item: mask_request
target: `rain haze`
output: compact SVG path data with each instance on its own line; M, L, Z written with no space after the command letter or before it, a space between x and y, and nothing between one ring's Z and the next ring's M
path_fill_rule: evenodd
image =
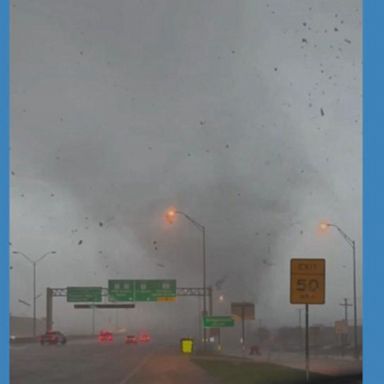
M11 314L31 317L31 308L19 301L32 302L32 268L23 257L12 252L23 252L34 260L49 251L56 251L38 264L37 275L37 317L45 317L45 291L47 287L88 286L108 287L108 279L176 279L178 287L202 287L201 233L180 215L171 226L164 218L170 206L184 212L206 227L207 283L214 288L214 313L229 314L231 301L254 301L256 319L271 327L297 324L297 310L289 301L290 258L326 258L327 268L326 305L311 306L311 323L331 325L345 313L340 304L345 297L352 301L352 251L335 229L319 234L319 223L324 220L339 225L357 244L359 324L361 309L361 164L362 160L361 95L361 1L349 0L232 1L226 0L129 0L14 0L11 7L12 39L11 99L12 103L11 153ZM135 309L114 311L96 310L97 328L119 326L195 335L199 317L199 299L178 297L176 303L138 303ZM62 298L54 298L54 327L69 333L90 332L91 318L90 310L76 310Z

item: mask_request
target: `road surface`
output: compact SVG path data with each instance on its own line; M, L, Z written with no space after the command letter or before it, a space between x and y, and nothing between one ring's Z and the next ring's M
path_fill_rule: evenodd
M157 345L153 342L139 345L125 345L122 338L115 340L111 343L100 344L97 340L78 340L70 342L64 346L41 346L37 344L25 344L11 346L11 384L138 384L163 383L172 384L193 384L191 383L212 384L216 383L207 374L190 361L188 357L180 355L176 347Z

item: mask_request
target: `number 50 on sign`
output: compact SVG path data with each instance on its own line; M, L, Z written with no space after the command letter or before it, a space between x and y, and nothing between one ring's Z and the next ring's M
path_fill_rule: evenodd
M291 259L291 279L290 300L291 304L325 304L325 259Z

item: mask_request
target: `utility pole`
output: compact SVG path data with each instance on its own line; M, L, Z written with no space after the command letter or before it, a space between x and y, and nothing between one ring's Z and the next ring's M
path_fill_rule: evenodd
M242 336L242 347L243 353L245 350L245 307L246 306L242 305L241 310L241 318Z
M344 303L338 305L345 307L344 308L344 317L345 323L347 327L347 330L349 330L348 323L348 307L352 307L353 305L348 303L348 299L346 298L344 298ZM348 341L349 332L347 331L348 333L343 335L342 334L344 341L343 339L345 346L348 342Z
M344 303L340 304L339 305L344 307L345 315L344 313L345 322L348 326L348 307L352 307L353 305L348 303L348 299L346 298L344 298Z

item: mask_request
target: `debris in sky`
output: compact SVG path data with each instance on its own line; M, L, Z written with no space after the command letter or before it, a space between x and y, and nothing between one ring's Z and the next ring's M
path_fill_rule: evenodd
M192 155L189 153L186 155L189 157Z
M78 245L81 245L83 242L83 240L79 240Z
M159 250L158 249L157 245L156 247L154 247L155 250Z
M11 171L11 173L14 177L15 176L15 172L13 171Z
M268 266L273 266L276 264L274 263L273 263L265 259L262 260L263 264L264 264Z
M321 112L321 116L324 116L325 114L323 108L321 108L320 111Z
M99 226L102 227L103 226L103 222L99 222Z
M300 230L300 234L303 235L303 230Z
M237 52L234 50L232 50L232 54L235 54Z
M51 193L50 196L53 197L55 196L54 193Z
M215 286L217 290L221 290L222 288L222 286L227 279L228 277L228 275L224 275L223 277L219 279L215 282Z
M338 28L336 26L334 29L335 32L338 32Z
M349 44L351 44L351 40L350 40L346 38L347 39L344 39L345 42Z
M307 26L307 23L305 22L302 23L303 26Z
M228 149L229 148L229 144L226 144L225 147L226 148Z
M23 197L26 195L22 194L19 196Z
M302 42L304 43L308 43L307 39L306 38L302 38Z
M99 249L98 253L101 254L104 252L100 250Z
M83 55L85 53L82 51L80 51L80 55Z
M202 126L205 125L205 121L200 121L200 125Z
M163 264L159 263L157 263L157 266L161 267L165 267Z
M278 68L276 67L275 66L274 71L278 71Z
M152 150L152 147L150 146L149 145L148 150Z
M157 241L155 240L154 239L153 244L157 244Z

